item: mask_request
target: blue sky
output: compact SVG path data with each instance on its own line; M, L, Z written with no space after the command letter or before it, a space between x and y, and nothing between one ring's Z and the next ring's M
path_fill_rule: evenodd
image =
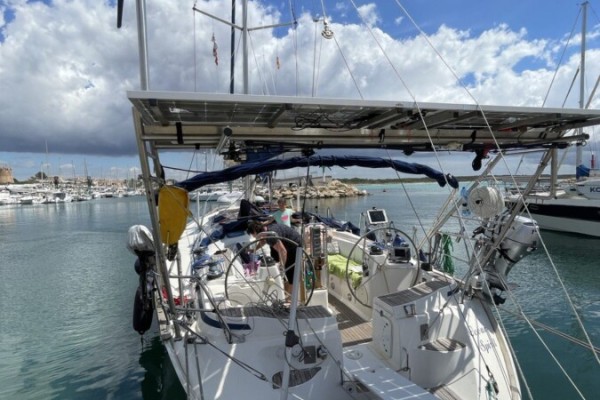
M577 1L373 0L278 0L249 2L250 27L289 21L295 14L299 27L253 31L250 42L251 93L258 94L406 100L412 97L420 101L480 103L484 104L541 106L547 96L546 106L561 107L579 62L579 34L581 20ZM134 0L125 1L123 29L117 31L114 1L51 1L0 0L0 164L11 167L16 179L26 179L42 169L53 175L83 175L85 167L91 176L125 178L139 172L130 111L125 92L140 88ZM147 0L151 89L214 92L229 91L229 28L191 11L195 1L166 2ZM589 2L586 88L588 95L600 71L599 20L600 0ZM230 0L197 1L197 7L229 20ZM470 173L470 157L457 158L454 174ZM337 42L323 40L320 35L324 16ZM188 160L166 158L165 164L187 168L194 160L191 154ZM219 66L214 65L211 36L218 42ZM397 72L393 72L371 34L379 40ZM576 88L566 101L567 106L578 107ZM340 177L351 177L354 171L337 172ZM600 108L600 100L594 98L591 108ZM566 46L573 29L576 34ZM347 61L353 74L344 67Z

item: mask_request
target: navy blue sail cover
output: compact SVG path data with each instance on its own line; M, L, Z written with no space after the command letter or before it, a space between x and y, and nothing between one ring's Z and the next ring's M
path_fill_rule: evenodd
M282 170L300 167L329 167L336 166L345 167L356 166L368 168L392 168L403 173L423 175L435 180L442 188L447 183L455 189L459 187L457 179L451 174L444 174L428 166L416 163L409 163L397 160L385 159L376 157L356 156L312 156L310 157L297 157L286 159L276 159L247 163L217 171L205 172L178 183L176 185L191 191L203 186L225 182L233 180L250 175L254 175L277 170Z

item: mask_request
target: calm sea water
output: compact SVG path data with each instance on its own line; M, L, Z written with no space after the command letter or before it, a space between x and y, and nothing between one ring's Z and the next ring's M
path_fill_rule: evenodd
M149 224L145 199L137 198L101 199L80 203L10 207L0 206L0 399L186 399L159 339L156 327L141 337L131 328L132 304L138 280L133 268L134 257L125 247L127 229L134 224ZM600 346L600 240L544 232L544 240L552 255L559 273L595 345ZM364 186L372 194L367 197L310 202L306 203L306 210L324 213L329 209L335 217L358 223L360 213L373 206L386 209L398 228L411 234L419 219L426 223L432 220L447 191L432 184L412 184L407 187L420 214L415 215L402 186ZM508 280L519 284L514 293L528 316L578 338L583 338L553 270L542 251L538 251L513 268ZM526 324L508 314L502 313L510 337L534 398L571 399L580 398L546 350ZM600 392L600 368L590 352L541 330L540 335L587 399L595 399Z

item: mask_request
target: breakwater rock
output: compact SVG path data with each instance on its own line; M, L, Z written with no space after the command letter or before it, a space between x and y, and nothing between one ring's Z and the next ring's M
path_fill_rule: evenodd
M331 198L352 197L368 195L367 190L361 190L351 185L345 184L337 180L332 180L327 183L322 185L304 186L299 187L295 185L291 186L281 187L273 191L273 198L284 198L288 199L297 198L299 193L300 198Z

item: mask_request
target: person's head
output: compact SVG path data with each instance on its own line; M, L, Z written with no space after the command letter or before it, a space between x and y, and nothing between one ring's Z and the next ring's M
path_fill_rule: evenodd
M280 210L285 210L287 203L285 198L279 198L277 202L278 206Z
M253 236L255 236L259 233L263 231L264 229L263 225L260 222L255 220L252 220L248 222L247 227L247 233Z

